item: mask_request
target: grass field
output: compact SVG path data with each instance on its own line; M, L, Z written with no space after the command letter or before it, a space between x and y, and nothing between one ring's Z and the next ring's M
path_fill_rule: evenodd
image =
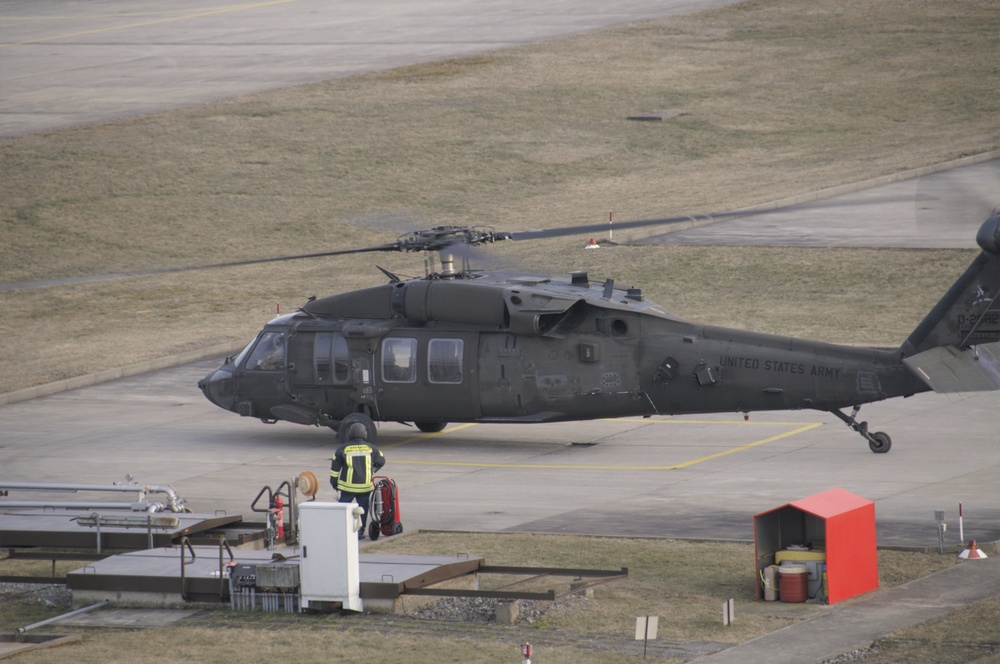
M659 616L659 640L678 643L701 642L735 644L823 612L823 607L754 602L753 545L748 543L703 543L662 540L516 534L422 533L383 540L365 548L366 553L384 552L450 556L460 552L486 559L490 564L629 569L629 578L595 587L593 599L572 603L565 611L552 611L533 624L482 627L475 624L337 614L305 616L209 610L177 626L152 630L85 629L83 643L17 657L28 664L64 661L68 655L81 664L95 664L130 661L140 649L146 662L250 660L263 661L281 657L303 662L350 662L365 664L386 661L387 654L373 645L390 638L393 651L406 653L405 658L388 659L413 664L436 662L507 662L525 640L536 644L538 662L635 661L628 649L638 614ZM883 550L879 552L880 586L890 588L956 563L956 556ZM6 600L0 603L0 633L67 610ZM48 562L5 562L4 573L48 574ZM737 620L729 628L721 625L721 602L735 598ZM961 638L974 642L997 645L995 636L966 627ZM618 647L602 651L593 644L611 642ZM64 627L44 630L51 633L80 632ZM913 637L902 635L893 644L908 645ZM930 632L932 643L943 640L940 631ZM993 604L987 616L996 615L1000 603ZM673 661L656 657L649 661Z
M992 0L937 3L920 0L772 0L582 34L533 45L233 99L156 115L0 141L0 284L309 252L386 242L412 227L474 223L514 230L604 221L611 209L620 220L729 209L1000 148L999 10ZM579 249L585 237L499 247L491 257L505 266L564 273L580 267L644 289L647 296L688 319L857 344L897 345L967 264L973 252L644 246L586 258ZM287 312L310 296L382 282L374 261L401 275L422 275L420 256L387 254L198 272L1 293L0 391L4 392L184 351L245 342L280 306ZM626 116L659 109L676 113L665 122L628 122ZM884 310L877 319L854 315L860 305Z

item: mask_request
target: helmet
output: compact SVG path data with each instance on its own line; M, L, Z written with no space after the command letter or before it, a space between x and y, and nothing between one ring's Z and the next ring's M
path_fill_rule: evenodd
M349 426L347 433L347 440L356 440L358 439L367 441L368 435L367 427L363 423L357 422Z

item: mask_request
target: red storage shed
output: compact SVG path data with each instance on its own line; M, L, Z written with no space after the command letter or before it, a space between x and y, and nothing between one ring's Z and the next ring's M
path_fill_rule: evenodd
M817 558L825 550L826 580L820 579L828 603L832 604L878 588L878 563L874 505L871 501L839 488L834 488L754 516L754 533L757 574L757 600L763 597L762 573L768 566L780 563L782 559L789 560Z

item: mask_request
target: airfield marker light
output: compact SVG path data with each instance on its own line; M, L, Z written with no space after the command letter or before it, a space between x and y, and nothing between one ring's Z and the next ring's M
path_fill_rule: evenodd
M968 547L959 554L959 558L972 560L973 559L984 559L988 557L986 553L979 549L976 544L975 540L969 540Z
M744 421L748 421L749 419L749 412L747 411L743 411Z
M609 242L614 240L613 239L613 230L612 226L613 218L613 211L609 210Z
M947 526L945 519L945 512L942 510L935 510L935 516L938 526L938 540L939 554L944 554L944 533L946 532Z
M276 302L276 315L280 315L280 302Z

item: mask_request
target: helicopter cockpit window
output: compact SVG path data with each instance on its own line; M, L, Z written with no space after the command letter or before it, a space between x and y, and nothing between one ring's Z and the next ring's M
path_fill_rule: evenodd
M346 339L339 333L316 333L314 359L315 365L315 374L317 382L329 382L342 384L348 382L349 376L349 351Z
M449 384L460 384L463 380L463 352L464 344L462 339L431 339L428 345L428 379L430 383Z
M254 345L256 339L249 342L239 353L234 360L234 364L241 367L244 360Z
M246 364L247 370L272 371L281 370L284 366L284 344L285 336L283 332L267 331L262 333Z
M406 383L412 383L416 381L416 352L417 344L416 339L404 338L389 338L382 341L382 378L385 382Z

